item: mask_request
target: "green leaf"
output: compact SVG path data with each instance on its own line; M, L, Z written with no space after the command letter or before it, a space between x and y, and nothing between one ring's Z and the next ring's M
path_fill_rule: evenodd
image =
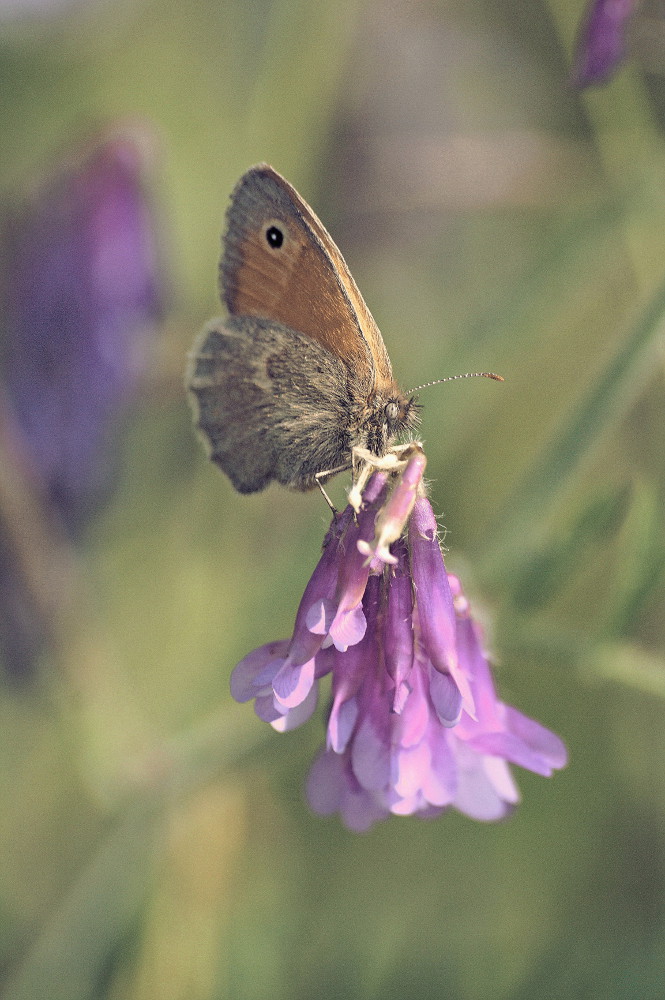
M587 564L590 551L599 545L607 543L608 537L614 537L621 522L626 515L629 497L629 487L612 485L599 493L581 512L574 523L563 530L556 532L548 544L535 551L523 567L512 586L512 598L517 607L524 611L536 609L551 601L570 581L576 572Z
M640 316L625 343L552 441L545 449L516 489L493 533L497 541L495 550L487 554L487 576L505 579L507 573L514 573L522 567L525 558L535 547L545 519L550 516L564 494L576 480L612 431L616 428L642 390L652 370L656 354L662 340L665 315L665 284L663 284Z
M665 570L665 541L662 528L662 504L657 491L650 483L639 481L634 484L632 502L626 520L618 537L617 563L622 569L616 576L615 590L604 611L605 625L605 634L621 636L634 625L636 617L652 595L654 588L662 581Z

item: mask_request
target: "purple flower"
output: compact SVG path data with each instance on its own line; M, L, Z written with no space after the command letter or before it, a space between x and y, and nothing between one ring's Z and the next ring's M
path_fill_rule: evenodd
M257 714L281 731L301 724L315 709L319 679L331 673L332 687L326 742L311 770L306 787L310 806L320 814L339 812L346 826L359 832L391 814L431 817L452 807L478 820L497 820L508 814L520 799L509 763L548 776L566 763L566 748L557 736L498 699L479 625L475 623L458 579L445 571L433 511L421 488L425 462L422 450L415 445L403 471L387 483L385 473L376 473L366 488L356 521L350 507L332 522L321 559L301 601L292 640L269 644L250 654L232 671L232 695L242 701L254 698ZM347 625L334 631L343 618Z
M145 136L136 130L106 135L80 159L60 168L22 210L14 210L3 231L3 384L0 398L3 448L11 448L20 466L24 490L30 489L39 499L44 531L77 533L107 496L117 464L117 426L125 405L134 395L147 364L155 322L162 310L154 225L143 188ZM17 680L29 677L51 628L26 581L22 552L12 550L14 534L0 525L0 648L4 669ZM39 537L34 524L26 524L25 530Z
M60 170L38 193L29 207L13 216L5 234L4 371L7 398L28 459L48 496L70 528L78 525L106 493L113 470L112 433L121 408L135 388L147 361L148 336L162 308L154 226L143 188L145 157L138 132L106 136L82 161Z
M624 57L626 49L626 34L629 19L635 7L635 0L593 0L587 11L585 19L580 28L573 61L572 80L577 87L584 87L605 82L610 78Z

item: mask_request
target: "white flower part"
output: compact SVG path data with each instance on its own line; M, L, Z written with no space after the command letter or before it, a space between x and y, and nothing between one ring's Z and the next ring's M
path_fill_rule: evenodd
M370 542L360 540L357 544L358 550L367 557L366 566L376 559L386 564L395 565L398 561L390 552L390 546L400 537L413 509L417 493L421 488L422 477L426 463L426 458L419 444L414 443L406 446L399 446L380 459L369 458L381 462L394 473L400 473L394 477L393 489L379 511L376 519L374 539ZM368 462L363 449L354 449L361 459Z
M396 537L389 537L386 541L386 538L382 537L376 539L371 543L361 540L357 541L357 547L359 552L367 557L365 565L370 565L376 558L385 564L396 565L398 561L390 552L389 548L390 544L396 540Z
M348 502L358 514L362 505L362 494L367 483L374 471L380 471L395 472L400 471L406 466L408 456L404 456L414 447L423 448L418 442L394 446L383 456L378 456L362 446L354 446L352 450L352 461L354 473L352 486L348 494Z

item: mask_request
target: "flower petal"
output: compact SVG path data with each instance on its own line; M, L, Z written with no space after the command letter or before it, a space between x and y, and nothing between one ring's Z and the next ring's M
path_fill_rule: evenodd
M479 755L488 755L499 758L546 777L550 777L554 770L545 759L517 737L505 731L482 733L467 741L467 745L473 748Z
M324 640L324 648L331 643L341 652L346 652L348 648L360 642L365 635L367 624L362 607L360 605L345 612L338 612L329 630L328 640Z
M255 698L254 708L255 713L259 719L272 725L275 722L283 718L283 713L275 703L274 695L272 693L259 695Z
M541 724L529 718L511 706L505 706L506 723L509 731L522 740L536 753L549 763L551 768L558 769L565 767L568 760L568 754L564 743L559 737Z
M456 641L456 621L452 595L438 539L436 521L431 506L425 497L416 501L409 527L409 542L413 579L416 590L416 613L415 617L424 648L435 669L443 673L451 674L461 693L464 707L472 717L475 711L473 697L468 679L458 665Z
M335 753L340 754L346 749L358 717L359 711L358 703L355 697L344 699L338 698L334 700L327 728L327 735L328 745Z
M512 780L505 762L493 759L499 768L486 767L484 758L462 743L456 743L456 755L459 772L458 788L453 803L458 810L476 820L488 822L499 820L509 813L513 804L517 802L519 797L515 786L510 787Z
M450 748L447 733L437 727L433 727L429 737L431 750L430 755L431 764L423 781L423 794L428 803L434 806L441 807L449 806L454 800L457 789L457 768L454 754Z
M279 732L285 732L293 730L308 721L317 706L318 698L318 685L314 684L306 697L301 703L290 709L285 713L271 722L272 727Z
M340 569L344 556L344 534L352 523L352 512L345 512L334 519L325 541L322 555L306 587L298 609L288 655L292 665L297 666L305 663L317 654L322 642L322 634L312 632L308 626L308 618L312 608L316 606L315 619L327 606L326 602L333 601L338 584Z
M365 716L358 728L351 749L351 759L353 772L359 783L365 790L378 791L388 786L390 779L390 746L387 740L376 730L371 716Z
M321 815L329 815L339 810L346 827L354 832L365 832L376 822L386 817L388 812L376 797L361 788L354 779L349 767L348 755L338 755L331 751L322 751L316 759L309 773L306 789L308 801L313 811Z
M457 725L462 715L462 697L458 687L450 674L432 670L429 685L430 695L440 721L445 727L453 727Z
M426 741L421 742L410 747L401 748L396 755L396 773L393 786L398 795L404 798L408 798L417 794L421 790L424 777L429 773L431 765L430 747Z
M400 714L394 716L391 720L393 742L398 741L401 747L408 747L420 743L425 736L431 719L431 709L430 702L427 696L427 687L429 676L429 671L417 662L411 674L411 690Z
M308 695L314 682L315 670L315 662L314 658L301 665L292 665L287 658L273 679L273 689L276 700L287 708L293 708L301 703Z
M412 616L413 606L413 597L408 555L405 543L401 540L394 545L397 563L394 573L390 575L387 586L387 597L383 644L386 668L398 691L409 676L413 665L414 651L414 640Z
M247 655L238 663L231 673L230 686L232 697L239 702L244 702L256 697L258 693L265 689L270 689L273 677L263 674L264 670L272 664L274 668L273 676L278 672L284 661L284 656L288 647L288 641L283 640L265 644Z
M347 788L341 810L342 818L345 826L354 833L365 833L378 821L385 819L389 814L388 810L383 808L379 800L369 792L361 788Z
M375 560L388 564L396 565L397 557L390 550L390 546L399 539L415 503L416 495L421 483L427 461L421 447L415 444L411 446L412 453L387 500L381 507L376 522L375 535L371 542L362 539L357 543L359 551L366 557L369 565Z

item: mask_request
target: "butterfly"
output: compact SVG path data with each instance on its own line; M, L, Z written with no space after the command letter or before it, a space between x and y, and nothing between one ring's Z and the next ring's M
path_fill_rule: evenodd
M241 493L260 491L273 480L297 490L310 490L329 474L351 466L355 452L382 458L399 436L417 426L417 405L396 384L383 339L337 246L312 209L279 173L264 163L250 168L240 179L231 196L219 272L221 296L229 317L212 320L199 335L189 360L187 382L197 424L211 457Z

